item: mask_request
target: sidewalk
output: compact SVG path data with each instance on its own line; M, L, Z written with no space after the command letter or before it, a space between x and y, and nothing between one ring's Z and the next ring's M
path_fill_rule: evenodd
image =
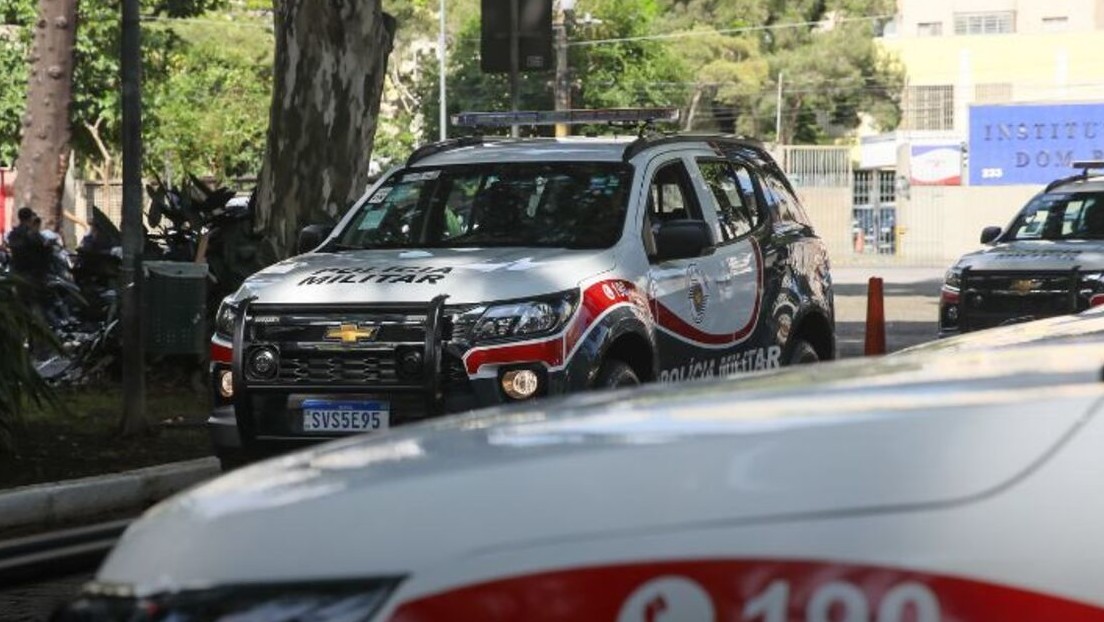
M41 527L44 531L65 524L71 524L106 514L127 511L139 512L154 503L217 475L220 467L214 457L166 464L120 473L14 488L0 493L0 539L6 538L8 533L33 527Z

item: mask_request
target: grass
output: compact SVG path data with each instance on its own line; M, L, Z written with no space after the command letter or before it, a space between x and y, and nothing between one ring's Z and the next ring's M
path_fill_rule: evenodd
M119 472L154 465L211 455L210 442L203 426L209 407L208 398L185 386L167 384L150 386L147 392L147 415L152 425L149 433L140 437L120 438L118 433L122 402L122 386L90 387L61 391L59 396L63 412L36 407L25 412L15 432L15 454L0 456L0 488L4 488Z

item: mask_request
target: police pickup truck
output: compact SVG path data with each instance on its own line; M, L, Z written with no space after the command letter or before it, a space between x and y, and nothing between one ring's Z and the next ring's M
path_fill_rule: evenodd
M835 358L833 299L827 254L785 175L758 142L722 136L642 134L638 137L545 139L459 138L419 148L404 165L376 182L330 232L308 227L300 239L301 254L255 273L218 311L211 355L216 404L208 425L224 468L301 445L351 433L372 432L446 413L579 390L709 377ZM454 124L480 126L651 120L670 111L632 110L546 113L470 113L454 117Z
M941 295L939 324L941 336L1078 312L1104 303L1104 175L1092 173L1104 169L1104 161L1073 162L1080 173L1054 181L1027 203L1005 230L994 226L983 229L980 241L990 247L965 255L947 272Z

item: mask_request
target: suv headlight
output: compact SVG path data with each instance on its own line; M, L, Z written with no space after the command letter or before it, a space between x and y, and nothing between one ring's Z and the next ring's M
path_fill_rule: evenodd
M238 622L269 622L273 620L308 620L320 622L333 622L353 620L370 620L380 609L399 583L396 579L325 581L305 581L288 584L255 584L192 590L145 597L135 597L128 586L101 586L96 584L86 587L83 594L57 611L52 619L58 622L104 622L122 620L169 620L188 621L211 620L234 620Z
M224 299L216 312L215 323L215 331L217 335L226 339L233 339L234 328L238 312L238 308Z
M954 290L959 290L961 285L961 271L951 268L945 273L944 282L944 287Z
M512 302L489 306L475 323L471 333L472 341L483 341L548 335L558 331L573 314L578 297L577 292L573 291L555 296L527 301Z

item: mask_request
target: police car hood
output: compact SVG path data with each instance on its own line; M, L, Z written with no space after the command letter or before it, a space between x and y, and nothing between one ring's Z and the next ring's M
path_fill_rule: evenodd
M333 303L426 302L441 294L448 294L447 304L476 303L541 295L576 287L581 280L612 269L615 264L612 251L517 248L484 248L480 249L376 250L305 254L275 264L249 277L235 296L236 300L254 296L257 303L291 304L317 302Z
M969 332L917 345L900 352L894 356L926 352L958 352L967 350L992 349L1034 344L1058 345L1062 343L1076 343L1089 339L1104 339L1104 308L1099 306L1075 315L1065 315L978 331Z
M923 512L998 496L1036 472L1093 411L1104 390L1099 380L1104 344L1097 340L1071 345L857 360L678 386L652 385L632 391L582 394L516 409L499 409L397 429L385 435L347 439L238 470L158 505L130 527L98 574L99 580L134 585L141 594L200 585L321 578L395 576L531 550L544 545L574 546L626 537L626 554L633 538L726 525L772 525L779 522L837 520L888 512Z
M1076 266L1082 271L1104 271L1104 240L1021 240L1002 243L963 256L956 265L956 270L968 267L972 270L997 271L1052 271L1071 270Z

